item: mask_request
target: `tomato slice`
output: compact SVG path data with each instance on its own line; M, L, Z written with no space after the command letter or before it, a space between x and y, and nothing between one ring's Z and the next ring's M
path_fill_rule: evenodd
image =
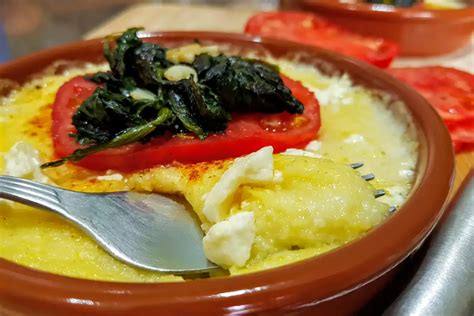
M465 120L467 121L453 123L447 122L447 126L452 136L453 141L456 142L468 144L474 144L474 120Z
M348 31L314 14L294 11L281 11L277 12L261 12L254 15L247 21L245 28L245 33L288 40L333 50L349 56L355 57L385 69L391 62L399 54L399 46L396 44L384 39L364 36Z
M234 113L226 131L220 134L213 134L202 140L190 135L174 135L170 134L155 138L147 144L136 143L123 146L119 148L105 150L74 163L83 167L94 170L106 170L111 169L126 172L174 162L191 163L236 157L247 154L269 145L274 147L275 152L281 152L288 148L301 148L316 137L320 124L320 116L319 105L314 95L299 82L290 79L282 76L284 83L292 92L294 96L304 104L305 108L304 113L296 115L287 113L267 114L260 113L242 114ZM72 116L81 103L94 92L97 86L81 77L76 77L63 85L58 91L53 107L53 137L56 156L63 157L68 155L81 146L69 134L76 132L72 122Z
M437 66L419 67L393 68L386 70L392 75L416 89L419 93L423 95L438 112L442 118L448 121L461 121L465 119L474 119L474 75L456 69Z
M426 98L426 99L436 110L443 119L449 130L456 150L472 149L474 142L474 75L456 69L437 66L432 66L428 67L419 67L395 68L386 70L395 77L411 86Z

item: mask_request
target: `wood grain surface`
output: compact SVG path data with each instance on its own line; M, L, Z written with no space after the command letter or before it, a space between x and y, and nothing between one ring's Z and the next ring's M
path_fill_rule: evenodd
M91 30L85 34L84 38L93 38L102 37L109 34L122 31L129 27L136 26L142 26L148 31L164 31L187 30L210 31L235 32L242 32L246 21L256 11L239 7L228 8L200 5L166 5L149 3L145 4L134 5L116 16Z
M192 30L234 32L242 32L246 21L255 11L247 8L238 7L226 8L207 6L140 4L131 7L110 20L96 27L83 36L86 38L95 38L122 31L129 27L136 26L143 26L146 30L151 31ZM441 64L445 66L451 66L472 72L474 68L474 37L468 46L452 54L439 57L425 58L399 58L393 63L397 66L412 66L432 64ZM456 155L456 174L453 193L457 190L462 181L474 166L474 151Z

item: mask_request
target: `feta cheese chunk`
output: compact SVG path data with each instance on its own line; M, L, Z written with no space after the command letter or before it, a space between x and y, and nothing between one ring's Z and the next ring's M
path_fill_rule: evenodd
M321 142L317 140L312 140L314 141L311 141L306 145L305 150L309 151L316 152L320 150L322 146L322 144Z
M331 106L333 110L338 111L341 106L349 106L354 103L354 97L352 94L352 82L349 75L345 74L342 76L336 76L325 78L326 84L324 87L310 87L310 90L316 94L318 99L319 104L323 107L327 106Z
M268 183L274 179L273 170L273 147L268 146L259 150L244 157L237 158L229 168L222 176L210 192L205 195L204 200L203 213L210 222L215 223L223 220L230 207L231 202L235 192L240 185L251 184Z
M222 267L227 268L232 266L243 267L250 257L251 249L255 239L256 233L254 218L254 212L241 212L231 216L227 219L211 226L207 234L203 239L204 252L208 259Z
M44 183L50 183L49 179L42 172L40 166L41 164L38 151L30 144L23 141L19 141L6 153L4 154L5 168L3 172L6 175L18 177Z

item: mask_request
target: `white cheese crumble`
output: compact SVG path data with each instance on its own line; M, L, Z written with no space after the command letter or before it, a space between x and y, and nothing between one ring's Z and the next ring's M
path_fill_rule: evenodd
M316 158L321 158L322 156L311 151L309 151L301 149L290 148L281 154L285 155L300 156Z
M119 173L112 173L101 176L97 176L96 179L102 181L119 181L123 180L123 175Z
M349 75L345 74L341 76L326 77L324 80L327 84L327 86L323 88L309 87L309 89L317 95L318 102L323 106L327 106L332 105L334 110L338 110L340 105L345 106L353 104L354 99L351 94L352 86L352 82Z
M43 174L40 167L41 163L39 156L39 152L30 144L23 141L19 141L11 147L11 148L8 152L4 154L5 168L3 172L6 175L23 178L44 183L50 183L49 179Z
M394 205L398 208L399 207L403 204L406 199L406 194L407 196L406 190L404 187L400 186L393 186L385 188L384 189L386 193L385 195L379 198L379 200L390 205Z
M268 146L259 150L244 157L237 158L229 168L225 172L213 188L205 195L204 200L203 213L210 222L215 223L224 219L229 209L234 194L240 185L267 183L274 179L273 168L273 147Z
M280 171L279 170L275 170L274 173L273 181L276 183L281 183L283 180L283 173Z
M309 151L316 152L320 150L322 146L322 144L321 142L317 140L312 140L314 141L311 141L306 145L305 150Z
M250 257L251 249L255 239L256 231L253 212L241 212L231 216L226 220L220 222L212 226L203 240L204 251L207 258L211 261L225 268L233 266L242 267Z
M353 134L348 137L344 139L344 143L350 144L357 143L365 141L365 139L363 135L355 134Z
M31 144L23 141L19 141L12 146L8 152L3 154L3 156L5 163L5 167L2 174L26 179L43 183L52 183L41 171L39 153ZM13 206L15 202L7 200L0 199L0 203L3 203L8 206Z
M249 184L256 185L272 182L280 182L284 179L281 172L273 169L273 147L268 146L246 156L235 159L232 165L227 169L211 191L204 195L203 213L210 222L201 226L207 233L203 240L203 245L206 257L211 261L225 268L232 266L242 267L250 257L250 252L255 239L256 232L253 212L246 211L238 213L227 218L234 195L239 186ZM241 207L245 204L243 200Z
M411 179L414 175L414 170L410 169L403 169L399 171L399 175L402 177L409 179Z

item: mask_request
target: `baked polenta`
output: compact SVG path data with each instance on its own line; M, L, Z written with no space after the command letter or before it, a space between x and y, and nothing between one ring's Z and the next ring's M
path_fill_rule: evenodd
M106 65L87 65L68 69L61 73L47 72L0 99L0 150L3 154L0 164L0 173L46 182L77 191L102 192L132 190L172 194L187 201L199 217L206 235L203 241L206 256L231 275L251 272L286 264L320 254L359 238L389 216L389 207L401 205L408 195L415 175L417 148L408 124L398 119L388 108L390 100L353 84L347 76L325 76L311 66L284 60L268 60L280 67L281 72L291 79L299 81L318 96L321 107L322 126L318 137L303 149L290 149L275 155L271 147L265 147L244 157L191 164L175 163L134 172L93 171L68 163L55 168L41 170L38 165L55 159L51 120L52 104L60 85L77 76L108 69ZM0 257L34 268L64 275L90 279L135 282L176 281L182 277L136 269L116 260L106 253L86 235L60 218L46 212L6 201L0 201ZM383 188L387 192L384 197L375 200L373 190ZM376 175L375 180L368 182L361 178L361 174L370 172ZM360 161L365 166L355 171L347 164Z

